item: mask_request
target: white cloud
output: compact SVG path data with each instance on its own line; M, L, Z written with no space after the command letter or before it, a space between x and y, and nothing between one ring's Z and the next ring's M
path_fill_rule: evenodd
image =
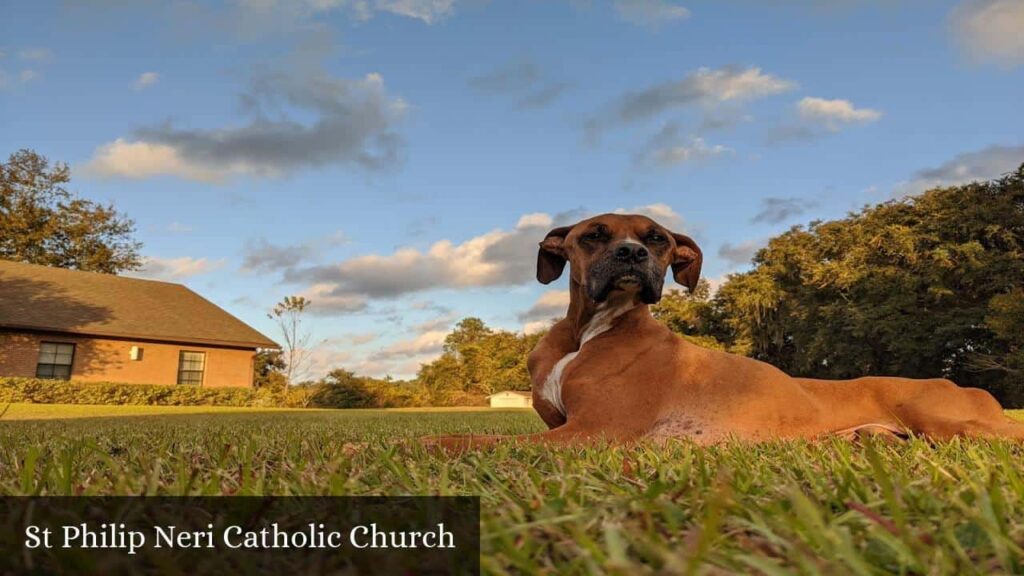
M619 208L614 210L613 213L622 214L640 214L648 217L675 232L682 232L684 228L684 224L682 216L676 212L673 208L666 204L662 203L656 203L652 204L635 206L630 208Z
M684 7L665 0L615 0L614 5L620 17L627 22L637 25L652 27L656 27L662 24L683 20L690 16L690 11Z
M408 340L400 340L370 355L370 360L388 360L396 358L406 358L430 355L436 356L441 353L448 332L439 330L426 332Z
M347 294L340 291L336 283L323 282L313 284L299 295L311 300L310 312L315 315L322 316L329 316L342 315L363 310L367 307L367 299L363 296L352 294Z
M714 278L706 278L709 285L709 291L711 296L716 295L719 290L722 286L728 279L728 276L721 276Z
M144 72L134 81L133 85L136 90L143 90L157 83L160 77L160 75L156 72Z
M553 224L552 218L549 214L543 213L532 213L521 216L516 226L517 228L538 227L551 227Z
M186 256L175 258L167 258L147 257L143 259L143 265L140 270L126 273L127 276L158 280L177 282L195 276L211 272L223 266L224 260L210 260L206 258L195 258Z
M313 379L320 378L332 370L339 368L344 368L354 360L354 354L346 349L322 345L309 350L307 363L305 373L305 377Z
M962 153L934 168L918 171L911 180L897 185L894 191L894 196L904 196L920 193L931 188L953 186L970 182L995 179L1018 168L1024 161L1024 145L1020 146L992 146L973 152Z
M749 264L758 250L766 245L766 239L755 239L742 242L738 244L727 243L723 243L718 250L718 256L723 259L732 266L739 266Z
M179 153L177 149L172 146L141 141L130 141L119 138L113 142L104 145L97 149L92 158L84 167L86 175L104 178L116 177L132 179L141 179L166 175L184 179L212 183L218 183L233 174L244 174L250 172L249 168L243 164L216 167L203 165L186 160Z
M454 13L455 0L376 0L375 5L377 10L388 12L398 15L420 20L428 24L433 24L446 18Z
M16 52L17 59L22 61L24 66L20 71L15 74L13 70L6 70L0 69L0 89L6 88L16 83L21 84L27 84L41 77L41 73L38 70L38 65L51 58L53 53L49 50L44 48L32 48L28 49L23 49ZM0 50L0 58L5 58L7 54L5 51Z
M357 346L361 345L366 344L375 340L379 337L379 334L371 332L367 333L353 334L348 336L348 341L353 345Z
M388 96L381 75L371 73L360 79L335 78L317 66L304 66L299 68L255 77L243 101L254 114L249 124L209 129L176 128L169 123L137 130L133 139L119 138L98 148L86 168L87 172L101 177L146 178L163 175L211 183L217 183L238 175L278 176L303 168L340 164L357 166L369 170L385 170L400 163L403 140L392 128L404 115L407 105L402 99ZM301 110L316 118L307 124L288 117L285 110ZM260 112L264 107L281 109L271 118Z
M960 43L973 58L986 59L1009 65L1018 65L1024 63L1024 0L964 0L950 14L950 20L957 38Z
M520 219L513 230L493 230L458 243L448 240L437 241L425 251L409 247L403 247L388 255L362 255L335 264L285 270L285 280L293 282L313 282L320 286L321 294L340 297L360 297L393 298L420 291L523 284L534 281L537 245L552 226L574 223L578 215L563 215L529 214ZM682 230L682 219L666 204L654 204L616 211L646 214L676 231Z
M360 346L371 342L379 338L381 334L374 332L366 332L364 333L344 334L344 335L328 338L323 341L323 346Z
M647 156L647 160L650 164L662 167L667 167L694 161L705 160L734 151L732 149L718 144L709 146L701 137L695 137L687 144L680 144L666 147L651 151Z
M818 203L816 200L797 197L766 197L761 200L761 207L757 214L751 219L751 223L764 223L777 224L804 214L809 209L817 207Z
M532 335L547 329L552 325L551 320L539 320L525 323L523 326L523 333L527 335Z
M703 138L692 136L685 138L681 136L679 126L674 122L669 122L664 127L651 137L645 145L634 157L634 163L640 165L667 168L681 164L706 161L733 152L731 148L719 144L708 145Z
M519 319L524 319L542 317L548 317L554 313L564 312L568 306L570 301L570 292L567 290L551 290L543 293L537 300L530 309L519 315Z
M814 97L805 97L798 102L797 109L800 116L803 120L819 124L831 131L838 131L843 124L867 123L879 120L882 115L880 111L868 108L856 108L850 100L840 99L826 99Z
M713 104L728 102L742 102L790 91L797 87L795 83L763 72L759 67L751 67L743 70L730 68L714 69L702 67L695 72L678 81L660 84L644 90L627 94L619 104L619 114L625 120L638 119L651 116L673 107L694 103Z
M440 330L447 330L457 318L453 313L448 313L441 316L430 319L415 325L412 330L420 334Z
M361 294L388 298L414 292L439 288L458 288L522 283L534 273L532 258L536 251L537 243L549 229L551 218L545 219L532 214L511 231L494 230L459 243L444 239L436 242L425 251L409 247L401 248L389 255L367 255L355 257L335 265L319 266L287 272L285 277L297 281L309 281L331 283L338 286L337 293Z
M544 292L530 308L518 314L517 318L524 323L523 328L524 333L531 334L546 328L551 324L551 320L564 316L569 305L570 299L570 293L566 290L553 290Z
M715 70L701 67L697 72L681 82L670 86L677 89L674 94L681 96L693 95L701 99L721 102L734 101L744 101L786 92L796 88L795 83L764 73L756 66L744 70L722 69Z
M427 24L437 23L453 15L457 1L453 0L237 0L233 7L237 10L230 20L240 32L253 35L270 30L283 28L302 30L318 17L341 10L346 12L357 21L366 21L372 19L376 13L386 13L422 21Z
M706 116L706 121L715 124L728 124L743 116L741 108L737 105L757 99L787 92L797 88L797 83L765 73L757 67L742 69L730 67L715 69L703 67L679 80L661 83L641 90L627 92L598 114L589 119L586 124L587 137L595 141L602 132L613 126L644 121L678 108L695 107Z

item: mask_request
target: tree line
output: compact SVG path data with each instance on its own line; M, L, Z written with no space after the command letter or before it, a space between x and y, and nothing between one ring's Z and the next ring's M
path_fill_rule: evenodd
M526 334L490 328L479 318L468 317L460 321L446 337L441 356L421 365L416 376L409 380L398 380L390 377L378 378L360 375L344 368L336 368L320 379L288 385L285 359L289 354L288 347L281 351L262 351L257 356L255 380L257 387L274 389L282 404L291 406L368 408L373 407L450 406L485 404L487 395L506 390L530 391L530 381L526 363L527 356L543 334Z
M850 378L868 374L915 377L948 377L961 385L988 389L1007 406L1024 406L1024 167L995 180L933 189L919 195L866 207L844 218L795 227L772 239L754 257L750 271L731 275L715 290L704 280L692 294L670 290L652 310L656 318L692 342L761 359L799 377ZM529 390L526 356L543 334L530 335L491 328L478 318L464 318L447 337L441 356L421 366L415 378L407 381L361 376L339 367L320 380L294 385L305 342L294 323L310 302L286 299L270 314L288 334L286 351L260 353L255 364L257 385L281 393L281 402L292 405L369 406L439 405L477 403L497 390ZM139 268L142 260L132 221L108 205L85 200L66 190L71 170L29 150L20 150L0 165L0 258L112 274Z

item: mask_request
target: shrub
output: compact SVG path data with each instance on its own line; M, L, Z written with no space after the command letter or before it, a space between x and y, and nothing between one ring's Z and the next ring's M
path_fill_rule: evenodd
M187 406L210 405L244 407L258 405L257 400L268 402L268 398L258 398L257 391L249 388L214 388L186 386L151 385L102 382L95 383L89 382L41 379L31 378L0 378L0 402L120 405L168 405ZM261 405L277 405L272 402Z
M389 408L437 405L458 406L473 406L486 405L486 397L456 390L440 398L430 398L423 388L413 383L383 381L360 377L345 379L330 378L319 382L281 388L216 388L184 386L134 384L0 377L0 403L13 402L51 404L205 406L316 408Z

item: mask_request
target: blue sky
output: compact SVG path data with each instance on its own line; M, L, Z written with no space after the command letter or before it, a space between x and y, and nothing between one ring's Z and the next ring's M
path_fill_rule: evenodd
M222 3L97 1L91 2L7 2L0 19L0 154L28 147L73 166L73 190L90 199L112 202L136 221L148 263L142 275L186 284L269 335L277 335L265 312L284 295L305 294L315 301L310 323L318 343L311 372L340 365L366 374L408 376L439 352L444 333L462 316L478 316L497 328L534 330L565 305L564 281L544 288L532 280L535 245L549 228L590 214L616 210L641 211L696 238L705 251L705 276L715 281L744 268L755 249L786 228L934 186L996 176L1024 161L1024 0L783 2L723 1L250 0Z

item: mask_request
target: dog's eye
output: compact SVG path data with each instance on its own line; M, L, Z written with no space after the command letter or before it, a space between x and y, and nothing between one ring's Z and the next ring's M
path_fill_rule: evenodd
M592 231L582 235L582 239L589 241L596 241L600 240L603 236L601 232L597 231Z
M661 243L668 241L666 237L658 233L651 233L647 238L648 242Z

